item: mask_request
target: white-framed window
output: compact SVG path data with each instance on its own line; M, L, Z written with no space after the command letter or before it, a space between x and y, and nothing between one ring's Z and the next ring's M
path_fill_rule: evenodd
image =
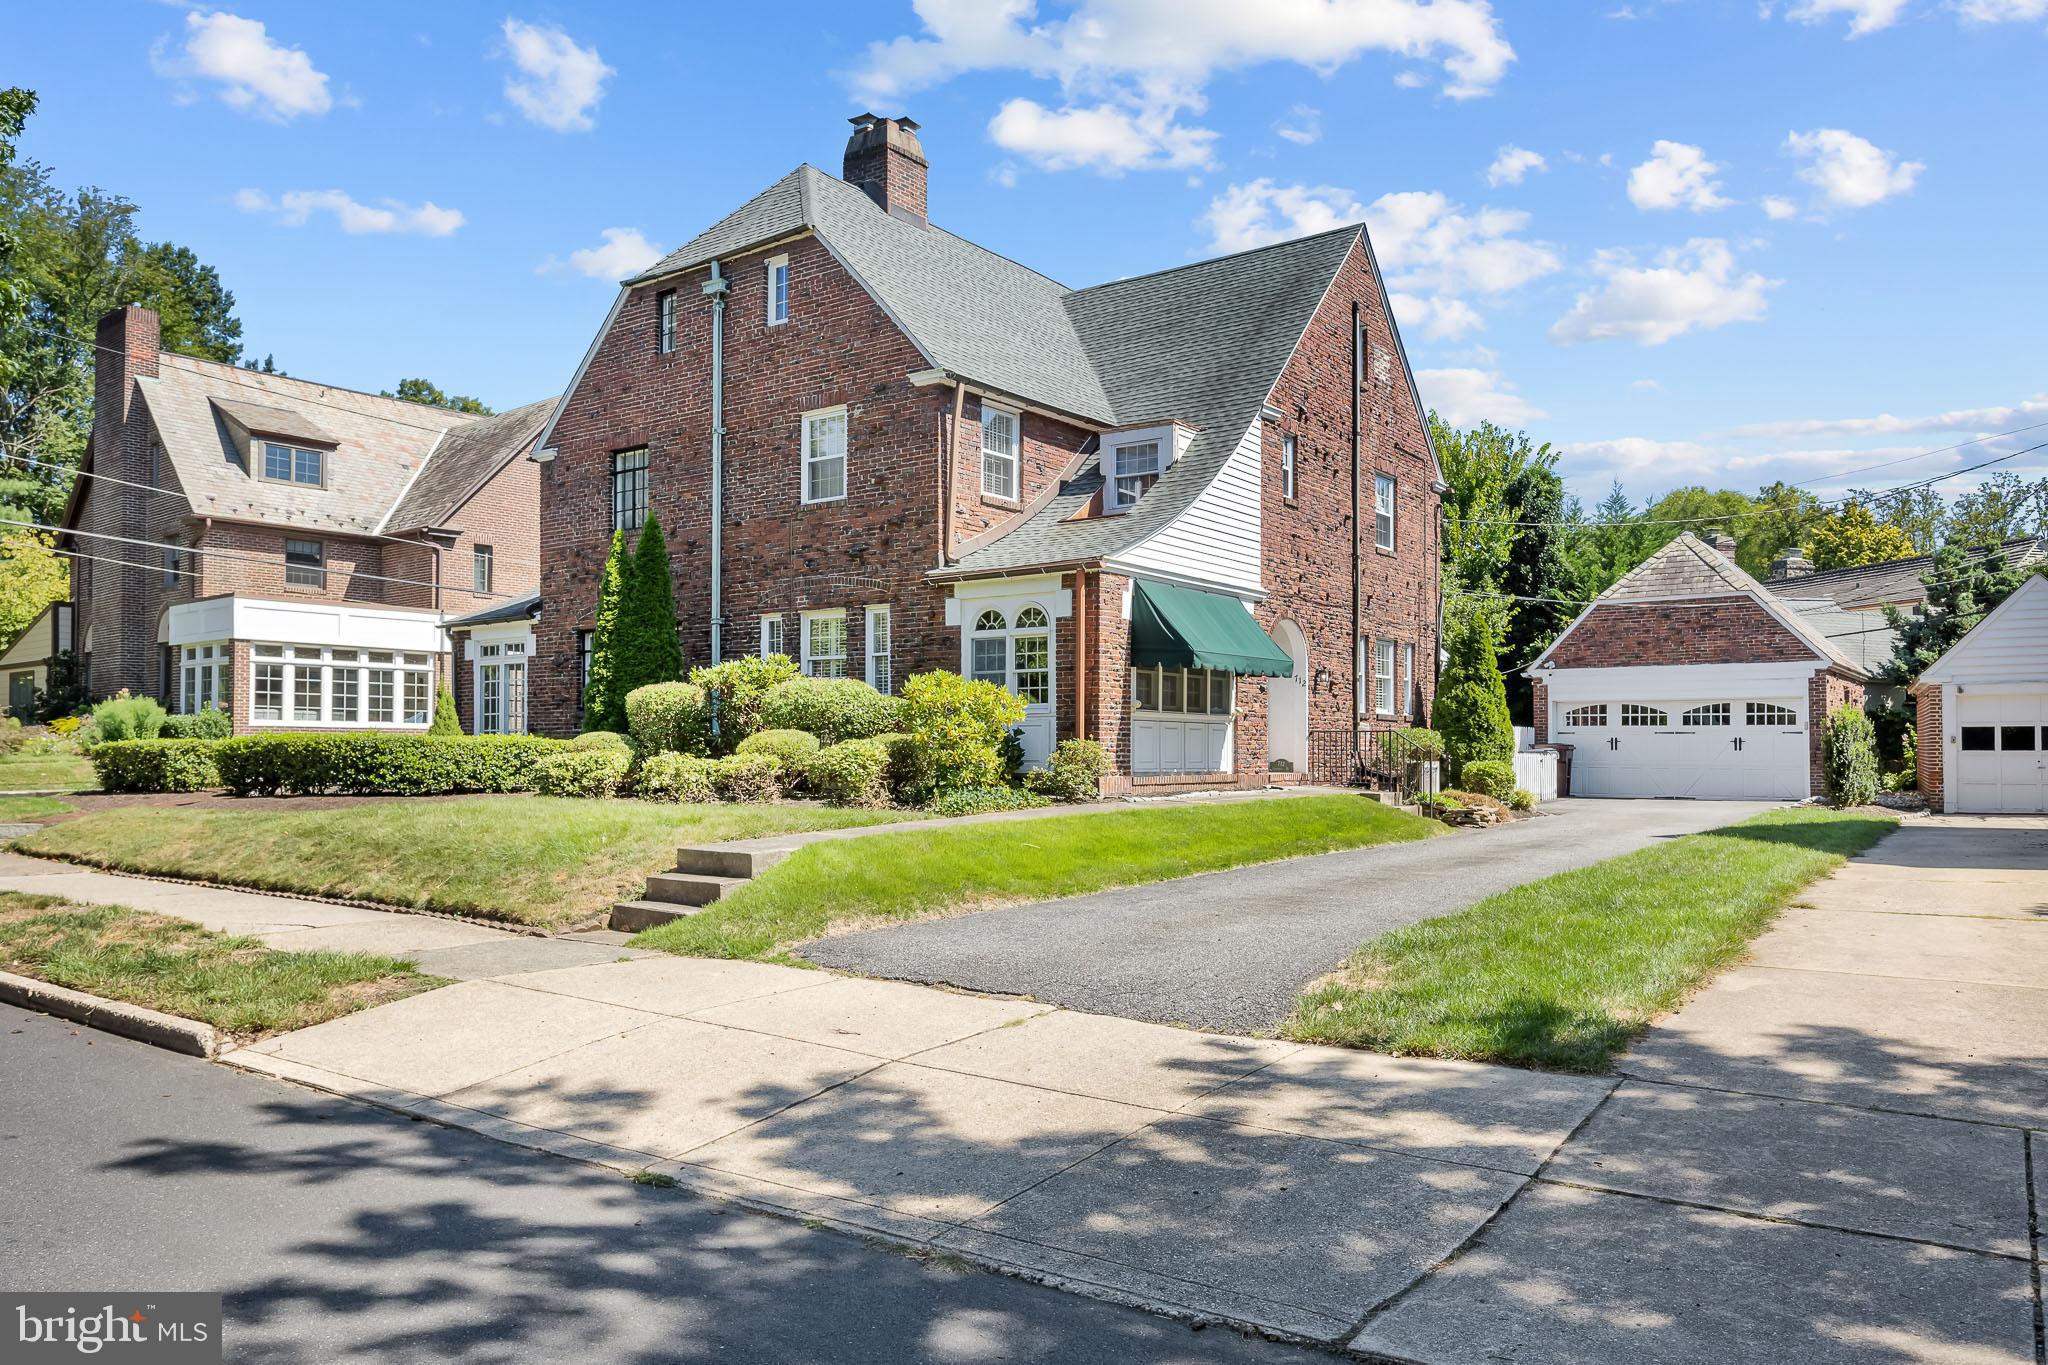
M1374 643L1374 686L1376 711L1383 716L1392 716L1395 712L1396 662L1396 641L1382 639Z
M179 708L183 714L192 714L218 706L227 707L231 699L231 645L226 641L181 646Z
M659 292L655 299L657 319L657 351L660 355L673 353L676 345L676 290L670 289Z
M790 275L789 256L778 255L766 261L766 321L769 326L781 325L789 321L789 297Z
M779 614L763 616L760 621L760 655L764 657L775 655L785 655L783 617Z
M644 447L614 453L612 457L612 495L615 530L635 530L643 524L647 516L649 491L649 451Z
M1235 674L1225 670L1184 669L1155 666L1131 668L1132 698L1136 710L1147 714L1228 717L1234 714Z
M1624 727L1659 727L1668 725L1669 720L1667 711L1648 705L1633 703L1623 703L1620 708L1620 725Z
M261 477L267 481L299 484L309 486L322 486L324 482L324 454L319 450L266 441L262 444Z
M984 403L981 416L982 444L981 486L984 495L1007 499L1019 497L1020 415Z
M802 418L802 481L801 498L804 503L818 503L838 500L846 497L847 483L848 409L841 406L805 413Z
M530 646L523 640L481 643L477 647L475 686L475 734L524 734L526 729L526 666Z
M1601 728L1607 725L1608 708L1605 703L1580 706L1569 710L1564 715L1564 726L1568 728L1586 727L1591 728Z
M474 593L487 594L492 591L494 560L494 551L491 545L478 543L473 548L472 576Z
M830 678L846 677L847 661L847 619L844 610L805 612L801 618L802 634L802 671L806 676Z
M1281 490L1284 499L1292 500L1296 497L1297 485L1297 437L1291 433L1282 436L1281 459Z
M1163 445L1161 440L1154 439L1114 446L1111 453L1112 477L1107 511L1125 510L1132 506L1156 483L1163 468Z
M1380 474L1375 476L1375 508L1374 512L1375 544L1378 549L1390 551L1396 549L1396 481L1391 475Z
M426 726L431 720L434 656L424 653L252 643L252 720L258 724L283 724L295 727ZM224 666L214 682L216 696L225 696L228 679ZM219 644L216 655L225 656L228 646Z
M1723 702L1703 705L1689 709L1681 716L1681 725L1685 727L1716 727L1732 725L1732 703Z
M1409 715L1413 709L1415 694L1414 657L1415 647L1413 643L1404 642L1401 647L1401 676L1400 709L1403 715Z
M1002 611L992 608L980 612L976 620L970 646L970 673L973 680L991 683L1000 687L1008 687L1008 621Z
M1745 723L1752 726L1795 726L1798 722L1797 714L1793 709L1769 703L1749 702L1745 704Z
M893 692L891 610L889 604L876 604L865 607L866 682L884 694Z
M983 608L976 616L968 645L968 673L971 678L1007 689L1030 705L1050 705L1055 697L1053 625L1051 615L1043 605L1029 603L1017 608L1013 617L996 607Z
M587 691L594 655L594 631L577 631L580 665L578 697L580 706L582 694Z
M321 541L287 538L285 542L285 581L288 586L306 587L319 589L326 586L324 563L324 547Z

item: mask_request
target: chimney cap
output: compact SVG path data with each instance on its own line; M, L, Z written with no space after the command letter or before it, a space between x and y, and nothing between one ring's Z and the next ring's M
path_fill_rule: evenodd
M855 126L862 129L881 123L893 123L898 127L914 131L922 126L914 120L907 117L900 117L892 119L882 117L870 112L865 112L859 115L853 116L847 121Z

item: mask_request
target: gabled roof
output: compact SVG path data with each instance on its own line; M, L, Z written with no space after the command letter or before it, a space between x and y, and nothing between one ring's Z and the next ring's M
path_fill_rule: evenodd
M1972 661L1972 657L1999 646L2002 634L2023 650L2020 677L2039 680L2043 665L2048 663L2048 632L2041 627L2048 622L2048 579L2039 574L2030 576L1930 666L1913 682L1913 689L1958 680L1953 677L1958 668Z
M1925 601L1926 589L1920 578L1933 567L1934 556L1924 555L1877 564L1771 579L1766 586L1786 600L1827 600L1846 610L1869 610L1887 603L1898 604ZM2048 537L2026 536L2006 540L1999 547L2014 566L2025 566L2048 559ZM1973 547L1966 552L1971 560L1983 559L1991 547Z
M490 479L514 459L530 449L556 402L552 398L531 403L454 429L447 434L384 523L384 532L441 527Z

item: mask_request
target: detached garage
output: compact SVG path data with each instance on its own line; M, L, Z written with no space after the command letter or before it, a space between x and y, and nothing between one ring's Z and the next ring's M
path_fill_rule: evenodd
M1921 789L1932 809L1953 813L2048 813L2048 580L2036 575L2028 580L1921 675L1914 685Z
M1576 796L1724 799L1802 799L1821 792L1819 722L1833 706L1862 703L1866 675L1813 627L1734 563L1733 537L1699 538L1688 532L1659 551L1597 598L1525 672L1534 681L1536 740L1572 746L1571 791Z

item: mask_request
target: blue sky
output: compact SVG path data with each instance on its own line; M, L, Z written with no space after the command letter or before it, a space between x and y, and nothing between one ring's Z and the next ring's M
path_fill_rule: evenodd
M249 348L299 376L373 390L415 373L504 407L559 390L603 317L618 275L682 241L802 160L836 172L850 113L906 113L923 123L934 221L1073 284L1095 283L1364 217L1372 226L1427 402L1461 423L1488 416L1560 446L1574 491L1596 498L1616 476L1639 498L1691 481L1749 489L1779 476L1832 492L1853 469L2048 420L2040 249L2048 202L2038 84L2048 50L2048 0L1079 0L555 8L483 3L196 6L124 0L17 11L0 75L43 96L25 146L70 185L97 184L139 201L144 235L191 245L235 290ZM1848 480L1873 485L1930 477L2048 438L2048 426ZM2048 471L2047 450L2005 467Z

